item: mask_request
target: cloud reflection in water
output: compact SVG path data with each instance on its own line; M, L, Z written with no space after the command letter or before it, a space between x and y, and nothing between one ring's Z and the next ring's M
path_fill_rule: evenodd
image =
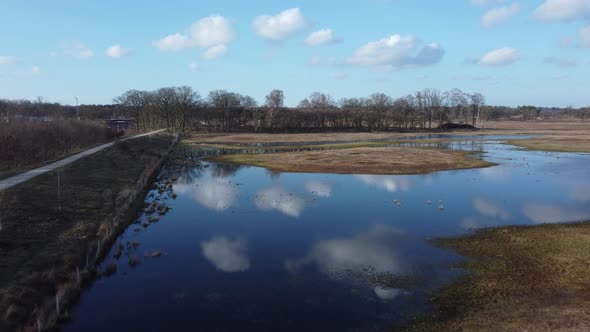
M306 203L304 199L292 193L291 193L280 187L269 187L258 192L256 196L255 203L258 208L262 210L276 210L286 215L293 217L298 217L303 209L305 208Z
M330 197L332 193L332 189L330 184L318 181L312 180L305 182L305 186L306 190L310 192L310 193L320 197L324 197L326 198Z
M187 194L200 204L210 209L221 211L228 209L236 202L239 194L238 188L227 179L219 177L208 177L196 179L192 184L178 184L174 186L174 190L179 194Z
M318 241L313 247L309 255L302 259L285 261L285 267L291 271L295 271L304 265L313 263L317 264L322 273L333 279L360 279L367 281L377 274L399 275L403 273L405 269L399 256L397 245L403 233L390 226L378 224L369 227L368 231L357 234L350 237L336 238Z
M218 269L225 272L242 272L248 270L250 267L250 259L246 254L247 242L243 239L231 239L223 235L201 243L201 247L204 257L208 260Z
M568 222L581 221L589 218L590 212L586 209L585 211L572 207L567 207L558 205L550 204L529 203L523 207L523 211L528 218L535 223L551 223Z
M411 188L411 182L409 178L404 176L377 175L355 175L355 178L368 185L373 186L380 189L384 189L389 192L405 191L409 191Z

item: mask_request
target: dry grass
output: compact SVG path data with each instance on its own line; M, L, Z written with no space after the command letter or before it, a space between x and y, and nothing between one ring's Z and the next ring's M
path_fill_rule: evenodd
M445 289L432 299L436 308L436 316L415 321L411 330L426 331L590 331L590 222L574 224L558 224L527 227L503 227L484 230L468 236L439 240L440 245L454 249L471 259L462 265L469 273L463 280Z
M246 133L242 134L194 134L183 141L186 143L196 142L203 143L228 143L233 144L264 143L290 143L313 142L336 141L371 140L398 138L406 136L408 134L394 133L311 133L289 134L261 134Z
M572 120L549 120L545 121L491 121L484 124L486 130L497 131L507 131L529 133L541 133L545 134L556 133L560 133L565 134L574 132L575 133L588 133L590 130L590 121Z
M442 170L449 170L486 167L494 164L469 156L468 152L419 148L377 147L373 148L355 148L285 153L224 155L211 158L212 161L259 166L276 171L289 172L328 173L345 174L419 174Z
M586 152L590 153L590 135L579 135L575 136L547 136L516 140L508 140L506 143L527 148L533 150L538 150L562 152Z

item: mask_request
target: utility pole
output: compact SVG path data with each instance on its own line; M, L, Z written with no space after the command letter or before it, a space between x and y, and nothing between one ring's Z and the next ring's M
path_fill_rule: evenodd
M79 112L78 99L77 97L74 97L76 102L76 108L77 120L80 120Z
M58 191L57 189L58 195L58 210L61 211L61 169L58 169L57 173Z

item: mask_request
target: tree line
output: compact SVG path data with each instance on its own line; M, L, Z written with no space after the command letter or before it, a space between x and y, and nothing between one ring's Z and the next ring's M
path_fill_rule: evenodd
M224 90L213 90L205 98L189 86L159 88L152 91L130 90L117 97L108 105L82 105L78 107L44 103L42 99L33 102L0 100L0 117L5 117L5 123L11 118L23 118L44 116L72 118L78 116L87 119L103 119L122 116L134 118L140 131L158 128L167 128L173 131L244 132L303 132L347 130L352 131L393 130L402 131L407 130L434 129L449 123L480 127L488 120L510 119L515 120L530 120L549 117L578 118L584 119L590 117L590 110L586 108L572 108L550 109L531 106L507 107L486 105L486 100L482 93L467 93L457 89L444 92L436 89L423 89L399 98L394 98L384 93L375 93L363 98L344 98L336 100L328 94L316 92L300 101L296 107L285 107L283 90L271 90L260 105L250 96Z
M131 116L136 119L139 129L146 130L159 127L164 127L174 131L240 131L263 132L302 132L336 130L354 130L358 131L432 129L448 122L456 122L476 126L485 113L485 97L480 93L467 94L457 89L445 93L435 89L424 89L403 97L395 99L383 93L376 93L364 98L344 98L337 101L328 94L315 92L300 102L297 107L287 108L284 104L284 93L280 90L272 90L265 98L264 104L258 105L255 99L249 96L223 90L213 90L204 98L189 86L163 88L153 91L130 90L114 99L114 103L120 106Z

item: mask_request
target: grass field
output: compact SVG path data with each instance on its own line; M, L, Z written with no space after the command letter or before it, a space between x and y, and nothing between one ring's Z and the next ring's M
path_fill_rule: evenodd
M218 156L210 159L211 161L260 166L274 171L289 172L324 173L349 174L419 174L442 170L448 170L474 168L491 166L493 164L471 156L466 152L420 148L384 147L362 148L353 148L287 153L241 154Z

